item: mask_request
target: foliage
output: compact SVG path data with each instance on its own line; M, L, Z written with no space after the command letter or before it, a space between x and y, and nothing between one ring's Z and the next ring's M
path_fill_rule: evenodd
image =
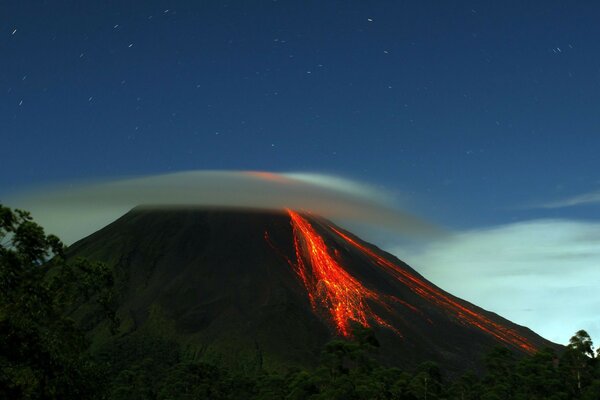
M19 210L12 210L0 204L0 398L56 399L65 398L93 398L102 379L102 375L86 353L87 343L83 332L68 315L73 309L73 305L85 301L95 304L95 313L109 320L113 328L116 324L112 288L112 276L104 265L80 260L65 262L65 247L56 236L45 234L43 229L33 221L29 213Z
M479 375L469 372L452 380L444 379L443 373L436 364L427 361L411 372L379 365L374 359L377 351L376 342L370 331L357 331L352 340L334 340L325 346L320 363L313 369L297 369L283 373L263 372L256 376L240 376L220 367L197 361L186 360L182 351L177 358L157 357L153 353L158 344L146 341L147 349L138 348L152 359L130 364L117 374L112 383L110 399L193 399L197 398L228 399L243 398L261 400L287 399L292 400L309 399L313 400L330 399L387 399L406 400L449 399L464 400L505 399L526 400L549 399L553 400L572 399L591 400L600 398L600 369L595 358L587 356L585 369L589 368L589 379L582 381L581 391L572 391L573 384L572 367L567 351L560 358L553 349L544 349L537 353L519 359L506 348L496 348L485 357L486 371ZM365 334L370 337L369 341L362 340Z

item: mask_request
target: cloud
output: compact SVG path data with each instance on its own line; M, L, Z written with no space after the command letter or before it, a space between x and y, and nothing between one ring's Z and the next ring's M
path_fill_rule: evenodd
M543 203L536 206L533 208L541 208L550 209L570 207L595 204L600 204L600 191L596 191L575 196L552 202Z
M446 290L517 323L527 326L548 339L564 344L579 329L586 329L600 344L600 320L598 316L600 304L600 224L566 220L535 220L463 232L435 241L418 250L411 248L396 248L391 251L405 261L416 268L428 278Z
M24 192L9 198L8 205L30 210L36 220L50 232L55 233L67 243L71 243L91 233L112 221L132 208L139 205L163 207L226 207L277 210L288 208L310 212L328 218L387 228L395 232L412 235L436 233L436 228L422 220L396 207L388 195L366 184L330 175L298 173L274 173L258 171L187 171L177 173L116 180L62 185Z

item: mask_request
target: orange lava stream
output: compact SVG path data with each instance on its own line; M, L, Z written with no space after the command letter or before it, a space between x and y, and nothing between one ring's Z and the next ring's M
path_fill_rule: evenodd
M370 308L366 301L374 301L388 309L390 308L377 293L365 287L355 278L351 275L331 256L323 239L315 230L307 220L293 210L288 210L291 220L294 233L294 241L297 263L294 267L296 273L302 281L307 291L312 306L315 311L321 305L329 312L339 333L344 336L351 336L350 326L353 321L365 327L369 327L369 320L373 320L380 325L387 327L397 332L393 327ZM305 263L303 253L307 256L309 262Z
M384 258L374 252L333 227L329 227L341 237L349 243L373 259L376 263L390 271L397 279L418 295L427 300L440 306L454 314L459 320L476 327L482 330L503 342L520 348L530 353L536 352L536 347L529 340L521 336L514 330L494 322L488 318L462 305L439 290L421 279Z

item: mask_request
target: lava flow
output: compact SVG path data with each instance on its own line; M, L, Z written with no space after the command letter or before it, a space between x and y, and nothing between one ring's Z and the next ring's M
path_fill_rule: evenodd
M391 262L333 227L329 227L347 242L367 255L379 265L383 267L402 283L419 296L442 307L464 323L471 325L491 335L502 342L518 347L530 353L535 352L537 348L515 331L499 324L480 314L464 306L441 291L408 271Z
M306 288L312 306L315 311L321 307L329 311L340 335L349 336L351 323L356 322L368 328L370 319L383 326L399 332L371 309L368 302L375 303L392 312L389 302L401 303L414 311L418 310L393 296L379 294L368 288L347 272L345 268L332 256L323 239L316 231L307 219L303 218L300 214L291 210L287 210L291 218L297 263L290 263ZM461 303L416 275L388 260L334 227L328 227L349 244L363 253L373 262L417 295L426 300L439 306L463 324L474 327L505 343L522 349L531 353L536 351L536 347L527 339L512 329L495 322Z
M328 310L340 335L347 336L351 335L350 326L353 321L365 327L369 327L369 320L373 320L380 325L387 327L397 332L391 325L375 313L366 301L376 302L385 308L390 309L383 297L362 285L359 281L347 272L331 255L323 239L305 218L292 210L288 210L293 228L297 264L293 265L296 273L302 281L307 291L312 306L315 311L321 306ZM303 254L307 254L308 260L305 264Z

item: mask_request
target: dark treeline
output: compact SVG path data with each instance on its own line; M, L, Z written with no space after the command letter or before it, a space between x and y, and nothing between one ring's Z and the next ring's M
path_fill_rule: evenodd
M24 212L0 206L0 399L162 399L486 399L593 399L600 400L600 355L594 353L592 340L585 331L577 332L560 355L548 348L530 356L517 357L506 348L496 348L485 357L485 371L478 374L471 372L450 380L435 363L424 363L412 371L387 367L375 362L379 344L371 331L356 328L353 340L335 340L325 345L319 364L310 369L288 369L284 374L259 370L251 374L235 372L246 368L232 370L198 360L174 341L138 334L120 336L116 330L119 322L115 315L116 305L112 272L104 265L83 260L66 261L64 245L55 237L47 234ZM101 321L114 335L92 352L85 334L87 327L96 325ZM85 304L94 320L81 321L73 317L74 304Z
M428 362L411 371L381 366L370 357L377 352L377 342L370 331L357 330L352 341L334 340L325 346L319 365L314 368L292 370L284 374L261 372L251 376L234 374L229 370L199 361L188 360L175 344L155 339L123 339L100 358L111 369L107 376L111 377L106 396L114 400L153 399L334 399L455 399L460 400L525 399L577 399L600 400L600 364L592 352L592 342L584 331L578 331L560 357L550 348L530 356L518 358L506 348L496 348L485 357L486 370L481 376L471 372L454 379L444 379L443 371L434 363Z

